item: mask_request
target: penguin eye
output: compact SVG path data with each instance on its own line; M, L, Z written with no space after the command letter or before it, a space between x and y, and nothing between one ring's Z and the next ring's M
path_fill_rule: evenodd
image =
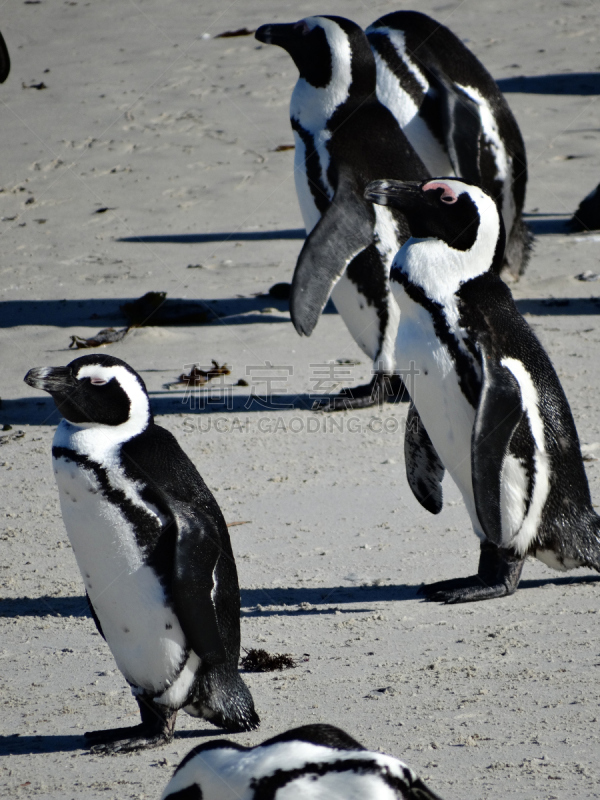
M295 24L294 28L300 31L303 36L308 35L306 34L310 33L310 29L306 21L302 20Z
M454 192L450 186L440 181L433 180L423 185L421 190L424 192L441 190L441 194L439 195L439 199L446 204L452 204L456 202L459 196Z
M90 380L92 385L104 385L108 382L104 379L100 378L91 378Z

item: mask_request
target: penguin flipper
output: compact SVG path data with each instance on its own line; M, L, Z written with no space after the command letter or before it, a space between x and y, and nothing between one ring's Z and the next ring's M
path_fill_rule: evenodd
M341 168L337 187L333 200L309 235L300 253L293 276L290 300L290 312L293 324L300 335L310 336L314 329L336 283L344 273L349 263L372 242L375 217L372 206L363 199L362 194L350 170Z
M10 71L10 59L7 47L4 38L0 32L0 83L4 83L8 76Z
M410 403L406 424L404 446L405 462L407 478L411 489L415 497L424 508L433 514L438 514L442 510L443 498L441 482L445 473L445 469L437 453L413 403Z
M174 510L175 523L177 528L174 561L172 591L176 614L188 643L207 667L226 662L226 651L219 628L213 594L215 586L214 572L219 557L227 557L222 555L219 533L216 525L210 517L196 513L177 503Z
M484 338L478 342L480 352L483 379L479 403L474 421L471 444L472 480L476 512L487 539L499 547L502 542L501 495L503 465L508 452L511 439L524 414L520 389L516 380L510 371L501 364Z
M482 181L480 162L480 137L482 130L479 105L464 90L435 70L431 70L432 82L442 102L442 107L448 155L457 176L474 185L481 185Z

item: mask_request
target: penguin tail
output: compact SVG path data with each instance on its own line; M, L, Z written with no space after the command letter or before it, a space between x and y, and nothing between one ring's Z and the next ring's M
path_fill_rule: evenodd
M523 274L530 258L534 242L534 238L533 234L521 216L518 216L515 220L507 240L503 268L508 271L516 281Z
M218 727L223 728L229 732L238 732L254 730L260 726L260 719L255 710L252 696L248 688L235 668L221 664L210 668L198 677L198 681L192 702L184 707L184 711L192 716L201 717Z
M549 548L555 552L557 561L545 562L556 569L567 570L583 566L600 572L600 518L592 508L584 508L576 517L572 518L567 529L562 528L558 531L559 535L553 537L553 543ZM541 560L546 561L542 556Z
M583 541L581 549L585 559L585 565L600 572L600 517L596 513L592 511L592 518L589 525L589 532Z

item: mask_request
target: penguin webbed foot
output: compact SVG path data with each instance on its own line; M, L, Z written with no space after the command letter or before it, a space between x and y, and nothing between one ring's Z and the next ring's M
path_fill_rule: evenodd
M464 578L456 578L421 586L417 593L424 596L427 601L452 604L492 599L512 595L518 587L525 559L517 555L511 549L501 548L485 540L481 545L478 574Z
M99 754L112 754L157 747L170 742L173 738L177 711L154 703L151 699L139 696L137 700L142 719L140 725L86 732L83 736L89 741L91 753Z
M154 748L169 743L173 738L173 732L169 733L162 731L158 733L154 732L146 725L142 723L141 725L116 729L110 729L106 731L95 731L84 734L86 738L90 739L90 751L95 754L100 754L104 755L130 752L138 750Z
M509 592L503 583L490 586L484 584L478 574L470 577L445 580L421 586L417 593L424 596L425 600L432 602L440 602L444 604L451 604L471 602L505 596L514 592Z
M385 402L408 402L410 398L401 377L397 375L386 373L376 373L370 383L351 388L347 387L343 389L336 395L328 396L315 401L312 406L313 410L317 410L329 412L343 410L349 410L381 405Z

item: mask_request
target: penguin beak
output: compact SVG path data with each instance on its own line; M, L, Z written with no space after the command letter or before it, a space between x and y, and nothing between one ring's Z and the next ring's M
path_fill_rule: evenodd
M260 26L255 33L255 37L258 41L269 44L277 45L287 50L292 43L300 36L303 30L299 27L302 23L291 23L287 24L268 24Z
M26 383L34 388L43 390L51 394L62 394L77 386L77 382L70 368L68 367L41 367L29 370L24 379Z
M387 180L379 180L369 183L365 190L364 195L367 200L379 205L390 206L399 210L404 211L410 210L418 203L424 200L422 189L423 182Z

